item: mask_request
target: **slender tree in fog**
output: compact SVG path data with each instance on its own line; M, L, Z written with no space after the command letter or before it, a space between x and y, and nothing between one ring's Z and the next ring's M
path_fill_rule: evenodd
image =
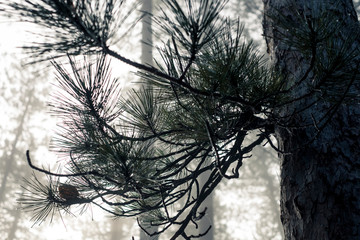
M18 59L12 60L9 55L2 54L7 61L2 67L0 98L2 113L1 131L0 176L0 213L2 217L0 221L0 231L5 238L11 240L20 238L26 229L24 221L29 216L22 213L15 202L19 192L23 192L20 186L21 180L24 177L28 178L31 174L27 165L23 161L23 152L30 146L35 149L40 145L44 144L45 138L40 134L34 137L32 130L37 129L38 133L42 132L41 128L33 118L35 116L40 120L44 105L41 99L43 97L44 87L34 88L35 83L40 82L46 75L38 72L37 69L25 68L22 66L23 62ZM35 230L34 234L28 234L28 239L40 239Z
M153 59L153 44L152 37L153 39L152 26L152 19L151 14L152 16L153 0L142 0L142 7L141 9L143 14L142 23L141 42L142 40L141 47L141 57L140 62L145 65L154 66ZM145 229L140 228L140 240L158 240L159 236L158 234L151 236L148 235L157 231L157 227L153 226L145 227L144 225ZM152 85L145 83L145 88L149 88L150 92ZM145 221L146 223L146 218Z
M189 0L181 7L176 0L164 0L159 15L154 17L154 23L167 34L155 66L134 61L114 47L114 42L122 40L116 36L127 17L125 1L117 0L103 1L33 0L19 4L4 2L6 11L16 14L23 20L47 27L46 40L26 48L35 54L34 61L51 59L56 70L59 87L52 111L63 120L54 147L64 158L63 172L51 172L38 166L28 150L26 156L29 166L49 176L49 183L41 182L35 178L27 180L27 192L20 200L27 210L34 211L34 222L41 222L56 210L70 211L73 205L96 205L113 216L124 217L142 216L142 222L158 227L157 234L175 226L176 230L171 239L183 238L190 239L201 237L210 231L210 226L197 235L188 231L189 227L196 226L207 214L207 209L199 207L223 179L238 178L243 159L248 158L255 146L267 144L277 150L281 159L281 215L286 239L356 239L360 237L359 151L360 139L359 76L358 19L351 0L304 1L264 0L264 33L270 58L268 63L258 53L251 43L244 42L241 33L242 28L239 22L221 17L220 13L226 2L221 0ZM110 76L110 60L124 62L136 69L141 79L151 85L151 90L144 88L132 91L127 98L120 97L119 80ZM207 181L200 185L199 178L209 172ZM71 70L60 62L67 56ZM255 134L256 138L249 138L249 133Z

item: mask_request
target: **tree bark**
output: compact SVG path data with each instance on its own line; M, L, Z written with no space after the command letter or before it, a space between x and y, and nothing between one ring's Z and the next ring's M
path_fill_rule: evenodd
M333 104L325 99L302 111L294 113L312 100L304 99L286 106L279 110L279 116L291 115L289 122L293 127L278 125L276 129L276 135L279 145L281 161L281 217L284 228L285 239L327 240L354 239L360 239L360 105L358 100L340 104L335 113L319 133L315 122L321 122L320 117L325 115ZM280 0L263 0L265 5L263 26L269 54L276 67L290 79L295 79L303 74L311 63L283 39L286 33L271 16L278 15L296 22L295 11L291 11L290 2L294 3L299 13L312 14L305 0L290 1ZM340 21L344 21L344 27L357 25L357 17L351 0L327 0L328 6L336 6L336 8L322 10L334 12ZM292 93L293 97L304 93L311 82L311 73L305 82ZM345 39L340 36L349 32L345 29L339 32L339 42ZM359 96L359 86L352 86ZM352 43L358 47L359 42ZM306 128L298 127L308 124ZM288 85L294 84L291 81Z

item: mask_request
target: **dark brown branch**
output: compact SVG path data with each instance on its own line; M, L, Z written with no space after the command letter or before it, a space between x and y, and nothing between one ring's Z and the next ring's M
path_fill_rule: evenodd
M246 106L252 106L252 103L240 97L226 96L223 95L219 93L206 91L201 90L193 87L189 84L177 78L171 76L160 71L156 68L135 62L122 56L121 55L105 46L102 46L104 52L117 59L129 65L134 67L139 70L143 70L154 75L167 80L182 87L186 90L194 94L195 94L208 97L211 96L217 97L226 100L233 102L239 103Z
M29 150L27 150L26 153L27 161L30 167L33 168L33 169L46 174L49 175L59 177L71 177L82 176L91 174L95 175L99 173L96 171L91 171L83 173L65 174L54 173L50 171L48 171L44 169L37 167L36 166L32 164L31 159L29 154Z
M27 161L30 167L33 169L51 176L62 177L74 177L83 176L92 175L104 178L105 179L110 182L117 184L121 184L120 183L112 179L107 176L102 174L95 170L91 171L84 172L80 173L66 174L55 173L44 169L42 168L36 167L36 166L32 164L29 152L29 150L27 150L26 153Z

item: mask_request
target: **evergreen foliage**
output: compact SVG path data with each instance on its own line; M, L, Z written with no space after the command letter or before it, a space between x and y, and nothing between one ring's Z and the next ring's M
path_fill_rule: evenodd
M298 17L304 19L304 25L294 29L284 25L283 29L293 31L292 46L309 58L309 67L303 76L285 76L268 66L264 58L258 54L251 42L245 42L242 37L242 28L239 22L224 18L219 14L226 1L218 0L187 0L184 7L175 0L163 0L163 16L155 17L155 21L170 38L159 51L163 60L153 67L130 60L112 49L113 42L118 40L117 30L129 13L121 13L125 0L101 1L79 0L28 0L21 3L3 3L5 10L11 12L24 21L36 23L45 27L49 30L44 41L26 47L43 60L67 55L71 73L57 60L51 61L57 72L59 87L53 106L53 112L63 119L58 136L53 143L53 148L65 156L64 171L56 173L34 166L28 150L27 159L31 167L50 176L48 185L41 183L36 179L27 181L28 192L19 200L26 208L34 211L34 221L39 224L56 210L70 211L72 205L94 204L116 217L146 215L149 224L161 227L157 235L173 225L179 225L172 239L182 236L186 239L196 238L206 233L196 236L187 234L186 229L191 224L195 225L207 212L198 207L223 179L238 178L243 159L249 157L253 148L267 140L276 149L271 139L275 126L289 127L289 116L278 116L278 109L312 95L317 95L315 102L322 98L336 95L324 90L338 85L332 81L340 74L348 80L342 83L347 87L340 100L349 96L350 88L359 78L356 66L344 66L344 62L358 54L357 49L352 49L351 44L340 47L330 37L338 32L331 27L331 35L327 29L333 17L320 16L310 19L299 13ZM126 97L120 96L119 80L111 77L109 63L110 56L139 69L138 75L150 85L133 91ZM72 198L61 198L57 187L63 179L77 189L79 196ZM292 96L293 90L301 85L312 72L316 83L302 96ZM198 181L199 175L211 171L207 182L201 187ZM319 46L329 50L328 56L321 56L315 51ZM312 123L319 130L317 124L327 122L322 118ZM85 55L82 61L76 60L75 55ZM249 133L255 133L256 139L249 138Z

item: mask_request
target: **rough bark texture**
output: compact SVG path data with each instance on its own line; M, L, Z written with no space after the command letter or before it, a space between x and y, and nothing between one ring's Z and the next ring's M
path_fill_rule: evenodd
M292 115L291 122L292 126L302 126L307 123L311 125L306 128L277 127L276 133L280 149L288 154L279 154L282 160L281 169L281 217L285 234L285 239L327 240L354 239L360 239L360 106L358 100L345 104L341 104L331 119L314 141L310 141L318 132L313 122L327 112L331 104L325 100L297 114L290 114L311 100L306 99L289 105L279 111L281 115L288 114ZM278 0L264 0L265 7L264 28L269 53L274 63L278 68L289 76L300 76L310 64L302 55L294 51L279 33L285 34L269 15L280 14L288 18L292 18L292 14L287 5L290 1ZM349 23L345 26L353 26L358 20L351 0L341 0L337 7L330 11L335 11L340 20ZM297 9L303 12L305 0L296 0ZM306 84L297 88L298 94L306 90ZM311 75L310 73L307 84L311 83ZM335 1L329 1L331 6ZM297 92L293 91L295 97ZM343 41L340 36L339 41Z

